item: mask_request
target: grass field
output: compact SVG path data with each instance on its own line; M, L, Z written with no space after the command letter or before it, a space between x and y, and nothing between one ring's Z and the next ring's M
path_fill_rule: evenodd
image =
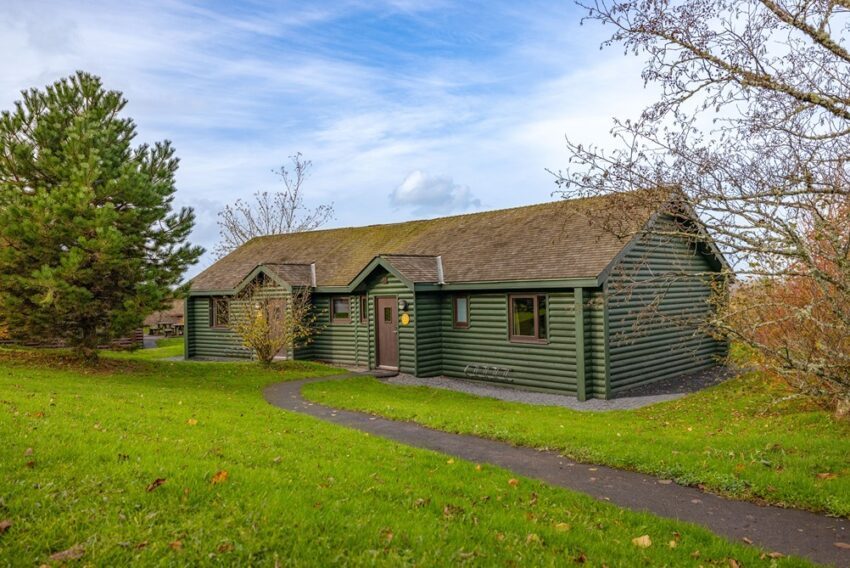
M577 460L645 472L739 498L850 516L850 425L836 423L829 414L799 398L788 398L789 393L781 384L753 372L685 398L632 411L593 413L499 401L445 390L388 385L370 378L309 385L303 390L306 398L328 405L367 412L401 420L413 421L441 430L473 434L525 446L555 449Z
M117 359L140 360L156 360L182 356L184 352L184 337L175 337L173 338L164 338L157 340L157 347L152 349L142 349L131 352L117 352L108 354L109 358Z
M337 370L317 364L289 363L267 371L249 363L196 363L161 361L173 344L105 359L97 369L82 369L55 354L0 350L0 520L12 523L0 532L0 565L58 564L56 554L80 558L80 564L119 566L134 562L143 565L329 565L552 565L586 561L589 565L729 565L732 558L742 565L802 565L798 559L769 559L755 548L721 539L698 527L625 510L493 468L405 446L271 407L261 397L261 387L276 381L333 373ZM640 547L632 540L647 535L652 545Z

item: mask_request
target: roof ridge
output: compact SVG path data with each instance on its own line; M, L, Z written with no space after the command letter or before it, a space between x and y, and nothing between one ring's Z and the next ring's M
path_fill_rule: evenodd
M376 223L365 225L358 225L324 228L298 232L298 234L310 234L378 227L388 227L406 225L417 223L426 223L458 218L482 216L538 207L554 206L583 201L589 201L603 199L610 196L579 197L570 199L562 199L502 208L454 214L435 217L414 219L389 223ZM245 244L259 240L279 237L294 233L278 233L274 234L257 236L250 239Z

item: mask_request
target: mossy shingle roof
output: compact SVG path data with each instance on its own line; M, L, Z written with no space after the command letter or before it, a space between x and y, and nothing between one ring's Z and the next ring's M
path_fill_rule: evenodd
M267 262L262 264L266 269L274 273L280 278L292 286L311 286L311 269L309 264L277 263L271 262Z
M321 230L255 238L218 261L192 280L193 291L231 290L247 275L260 264L316 264L316 285L321 286L346 286L378 255L390 260L394 257L423 278L430 277L436 266L430 259L416 261L416 257L442 257L445 282L452 283L597 277L629 240L619 237L594 214L610 208L612 196L586 199L566 200L509 209L390 224ZM652 214L648 210L624 208L621 234L641 228Z

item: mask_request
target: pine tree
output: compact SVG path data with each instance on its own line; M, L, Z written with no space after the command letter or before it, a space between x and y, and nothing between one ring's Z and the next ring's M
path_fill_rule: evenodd
M187 267L196 262L203 250L186 242L195 220L191 208L172 209L178 160L169 141L132 146L137 130L132 119L120 116L127 102L119 91L105 91L100 78L80 71L43 89L25 90L13 110L0 113L0 309L11 337L24 340L62 339L84 358L97 358L97 345L140 326L146 314L165 306Z

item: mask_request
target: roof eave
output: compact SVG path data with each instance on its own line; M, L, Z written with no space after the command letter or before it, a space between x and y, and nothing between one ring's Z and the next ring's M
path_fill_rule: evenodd
M450 292L454 291L497 290L550 289L593 288L599 287L601 283L599 279L594 277L581 277L577 278L520 280L452 282L443 284L421 283L415 283L416 292L443 291Z

